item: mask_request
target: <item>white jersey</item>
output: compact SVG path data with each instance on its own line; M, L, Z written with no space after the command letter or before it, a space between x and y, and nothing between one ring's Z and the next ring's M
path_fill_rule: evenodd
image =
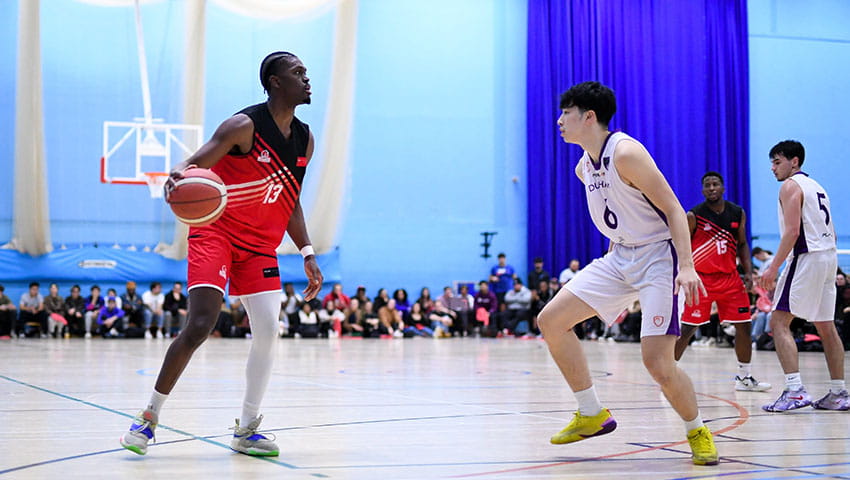
M798 184L802 191L803 199L801 217L801 228L796 242L793 248L793 255L803 253L836 249L836 239L829 198L822 186L803 172L797 172L789 177L786 181L793 181ZM778 209L780 232L785 230L782 206L780 201Z
M602 147L599 164L594 164L586 151L580 160L579 166L585 186L588 206L593 221L601 233L615 243L630 246L639 246L670 239L671 235L664 214L656 207L637 189L625 183L619 175L615 167L614 151L619 141L628 140L638 142L622 132L614 132L609 135Z

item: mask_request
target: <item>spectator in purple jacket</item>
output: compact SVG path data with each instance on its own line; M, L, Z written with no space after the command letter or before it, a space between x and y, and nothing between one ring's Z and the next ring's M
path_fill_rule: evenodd
M479 289L474 298L475 324L477 327L485 324L489 325L489 318L498 311L498 300L493 292L490 291L488 282L482 280L479 284ZM487 318L486 322L481 320Z

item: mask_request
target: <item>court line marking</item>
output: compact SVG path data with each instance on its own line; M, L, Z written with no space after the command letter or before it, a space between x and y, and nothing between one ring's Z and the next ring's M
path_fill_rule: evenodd
M131 419L135 419L135 416L104 406L90 402L68 395L35 385L0 374L0 378L11 382L65 399L73 401L97 409ZM158 428L160 428L189 437L193 440L199 440L205 443L226 449L233 452L229 445L162 424L158 424ZM267 457L251 457L291 469L298 469L294 465ZM112 450L102 452L105 453L112 452ZM91 454L84 454L80 456L87 456ZM6 473L4 469L0 474ZM124 450L122 448L114 451ZM157 446L155 442L152 446ZM32 466L36 466L39 464L33 464Z
M712 474L687 477L677 477L669 480L689 480L703 478L714 478L718 476L727 476L731 475L761 473L768 471L774 473L781 472L802 473L808 475L814 475L827 478L848 478L846 477L836 477L832 475L809 471L804 469L850 464L850 462L807 466L788 467L772 465L736 459L733 457L721 457L729 463L738 463L758 467L766 468L769 470L747 470L734 473L726 472L722 474ZM671 448L665 448L662 450L677 453L686 454L689 452ZM632 443L632 445L641 446L647 446L646 444L636 443ZM781 477L785 479L791 477Z
M547 464L516 468L450 476L449 478L465 478L516 472L541 469L593 461L603 460L642 453L674 447L679 445L686 444L688 440L684 440L652 447L643 448L601 456L559 462L555 462ZM749 418L749 412L737 402L717 396L705 393L695 392L697 395L721 401L730 405L737 409L739 413L738 419L733 424L711 433L715 434L722 434L735 429L744 424Z

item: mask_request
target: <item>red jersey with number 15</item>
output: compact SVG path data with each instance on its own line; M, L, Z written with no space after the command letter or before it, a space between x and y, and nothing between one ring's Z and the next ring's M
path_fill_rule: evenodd
M213 225L190 228L190 235L212 230L226 234L233 244L253 250L258 247L275 249L280 245L291 215L299 196L308 161L306 157L310 133L308 125L293 117L290 137L285 139L275 122L265 102L244 109L239 112L250 117L254 125L253 145L249 152L243 153L235 149L230 152L211 168L226 184L228 195L227 205L224 213Z
M695 269L700 273L729 273L736 272L737 246L738 234L744 210L739 206L726 200L724 210L720 213L716 213L704 202L690 210L696 217L696 227L692 237L692 246Z

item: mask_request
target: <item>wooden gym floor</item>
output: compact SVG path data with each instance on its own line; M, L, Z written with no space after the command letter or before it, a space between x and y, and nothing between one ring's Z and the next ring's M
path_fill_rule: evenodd
M264 460L234 453L228 448L233 419L239 415L244 385L243 376L249 339L211 339L198 351L162 411L156 442L143 458L121 448L117 441L136 412L147 400L169 340L23 339L0 342L0 476L7 478L233 478L426 479L449 478L534 479L771 479L850 478L850 412L822 412L807 408L784 414L767 414L759 408L779 394L783 378L774 352L754 352L754 375L775 385L770 393L734 392L732 380L736 368L732 349L691 348L680 364L694 379L702 414L715 435L722 462L713 468L692 466L682 424L641 366L638 344L583 342L602 402L612 410L620 426L613 434L566 446L550 446L547 438L568 423L576 404L541 340L489 339L281 340L269 390L265 396L263 429L276 435L282 456ZM800 370L812 396L825 394L827 375L822 353L803 353Z

